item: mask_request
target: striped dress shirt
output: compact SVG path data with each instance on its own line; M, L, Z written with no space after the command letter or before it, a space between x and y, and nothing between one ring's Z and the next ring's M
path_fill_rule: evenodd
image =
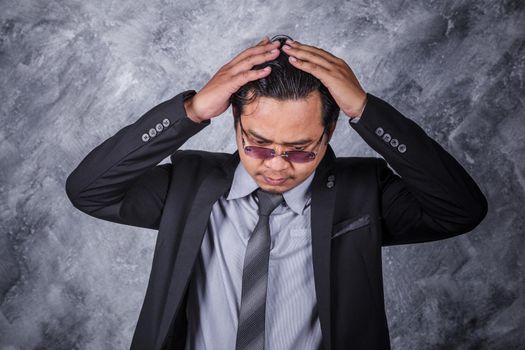
M235 171L230 191L227 197L223 196L214 204L189 286L188 299L186 310L188 323L186 350L234 350L235 346L241 298L244 256L249 238L259 218L257 212L258 207L254 191L259 187L240 162ZM321 349L321 332L317 309L311 249L310 208L310 186L316 170L301 183L283 194L284 202L273 211L269 219L271 235L271 246L268 271L268 283L265 326L265 350L284 350L297 349L306 350Z

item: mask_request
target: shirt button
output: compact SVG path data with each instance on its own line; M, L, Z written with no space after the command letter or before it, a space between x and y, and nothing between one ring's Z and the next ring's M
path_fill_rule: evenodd
M142 136L142 140L145 142L147 142L150 138L148 134L146 133L145 132Z
M376 135L381 136L383 135L384 131L381 127L378 127L375 131Z
M399 143L397 139L393 138L390 142L390 143L393 147L397 147Z
M163 129L164 128L162 124L160 123L156 124L156 128L155 126L157 132L161 132Z
M168 118L164 118L162 121L162 125L165 127L168 127L170 124L170 122Z
M334 182L330 181L329 182L328 181L326 185L327 187L328 188L332 188L334 186Z
M398 151L401 153L404 153L406 150L406 145L402 144L401 143L398 147Z
M157 133L155 129L153 128L152 127L149 131L149 136L151 137L155 137Z
M328 175L328 181L334 181L335 180L335 176L334 175L330 175L329 177Z
M391 139L391 135L387 133L385 133L382 138L384 138L382 139L386 142L389 142Z

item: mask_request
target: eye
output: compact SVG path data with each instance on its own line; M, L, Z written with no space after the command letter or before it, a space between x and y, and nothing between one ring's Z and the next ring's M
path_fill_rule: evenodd
M301 151L305 149L305 147L303 146L299 147L294 147L293 150L297 151Z
M267 144L267 142L258 140L254 140L256 144L261 145Z

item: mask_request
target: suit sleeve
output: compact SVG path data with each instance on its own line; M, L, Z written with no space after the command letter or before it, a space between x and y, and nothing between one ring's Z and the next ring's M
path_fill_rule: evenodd
M404 116L387 102L367 92L368 101L358 123L348 123L364 140L367 144L384 158L377 158L377 181L381 196L381 217L383 229L383 246L434 241L466 233L474 229L486 216L488 208L487 200L477 184L456 159L425 133L423 129L414 122ZM393 172L388 165L398 173Z
M75 208L93 217L117 223L153 229L158 229L162 211L170 183L172 168L175 164L166 163L157 165L164 159L172 154L191 137L210 124L210 120L197 123L188 118L184 106L184 100L194 95L196 90L187 90L157 105L148 111L135 122L123 128L89 152L85 157L66 179L65 188L66 194Z

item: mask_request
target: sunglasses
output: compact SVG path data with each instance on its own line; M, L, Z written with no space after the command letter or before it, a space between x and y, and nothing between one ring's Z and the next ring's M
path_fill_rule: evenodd
M241 130L241 135L242 143L245 154L254 158L259 159L271 159L277 155L274 149L266 148L265 147L245 145L245 141L243 135L246 134L248 138L248 134L244 131L241 120L241 117L239 117L239 122ZM306 163L311 161L315 159L317 153L312 151L293 150L291 151L285 151L281 154L277 156L285 157L288 160L294 163ZM318 147L327 129L325 129L316 144L316 148Z

